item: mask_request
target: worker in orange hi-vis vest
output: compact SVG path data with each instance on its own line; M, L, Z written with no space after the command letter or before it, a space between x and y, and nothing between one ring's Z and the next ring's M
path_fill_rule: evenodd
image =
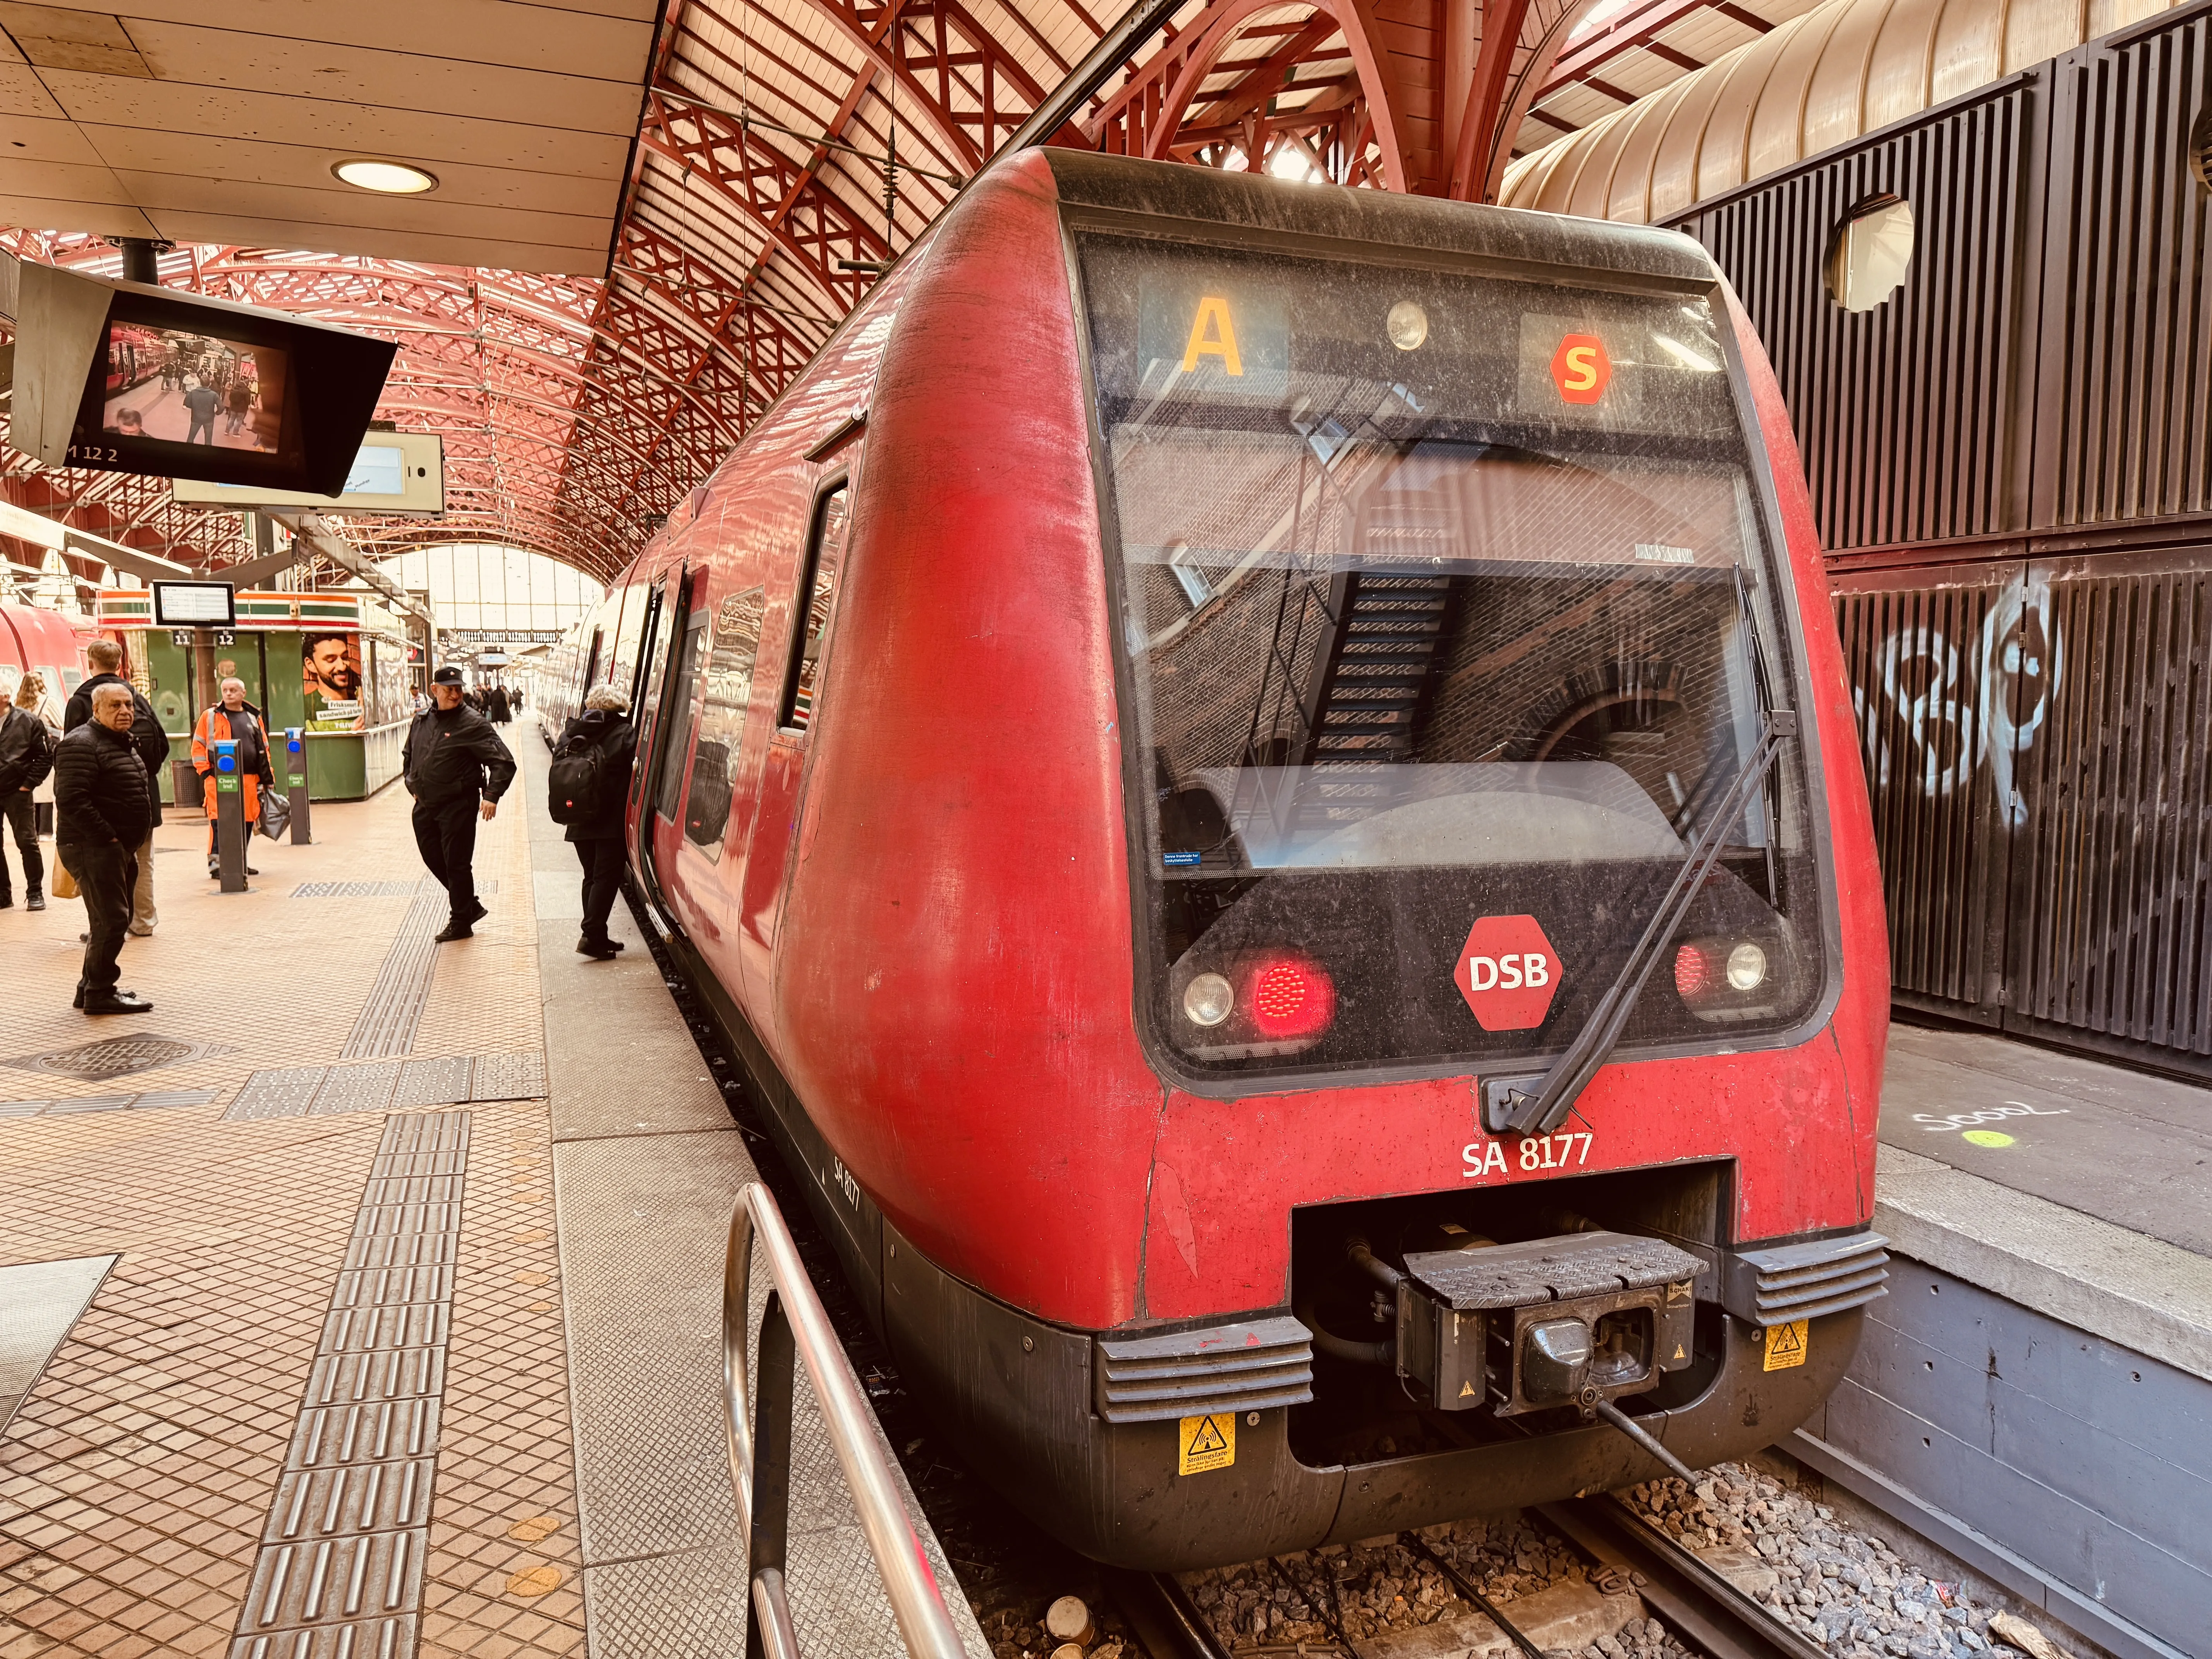
M226 738L236 741L239 771L244 781L244 819L250 847L253 828L258 823L261 786L274 787L273 766L258 711L246 701L244 683L238 678L227 678L221 683L222 702L204 710L195 723L191 750L191 763L202 781L206 815L210 822L209 874L213 878L220 874L216 848L217 798L211 744ZM248 864L248 875L260 873Z

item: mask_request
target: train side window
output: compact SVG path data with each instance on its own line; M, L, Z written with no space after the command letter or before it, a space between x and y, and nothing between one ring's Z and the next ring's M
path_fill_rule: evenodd
M825 656L826 644L840 587L849 526L849 484L842 481L821 498L816 507L800 588L805 602L795 617L794 635L779 709L778 725L781 729L805 732L810 725Z
M697 718L694 695L702 678L708 644L710 616L703 611L690 613L678 649L674 680L665 703L667 734L662 746L656 811L661 817L674 822L686 772L683 758Z
M718 860L728 823L759 640L766 591L757 586L726 597L714 613L685 809L685 837Z

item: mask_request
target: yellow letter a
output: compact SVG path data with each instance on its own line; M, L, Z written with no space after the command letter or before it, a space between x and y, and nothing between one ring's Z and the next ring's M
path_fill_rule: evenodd
M1227 375L1242 377L1241 358L1228 306L1220 297L1206 296L1200 300L1181 368L1185 374L1194 370L1203 355L1219 357Z

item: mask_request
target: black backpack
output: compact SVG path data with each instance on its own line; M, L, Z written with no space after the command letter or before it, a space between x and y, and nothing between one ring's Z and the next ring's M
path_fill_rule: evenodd
M564 735L554 752L549 768L549 814L556 823L575 825L592 823L605 816L611 785L609 758L605 748L593 734L579 731Z

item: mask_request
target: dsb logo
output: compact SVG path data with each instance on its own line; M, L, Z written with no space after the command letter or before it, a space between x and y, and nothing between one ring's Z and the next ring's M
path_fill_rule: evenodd
M1509 990L1548 985L1550 978L1549 959L1540 951L1495 958L1485 956L1473 956L1468 958L1469 989L1480 993L1500 988Z
M1492 1032L1533 1029L1545 1023L1560 978L1559 957L1535 918L1527 915L1484 917L1474 924L1455 967L1454 981L1483 1030Z

